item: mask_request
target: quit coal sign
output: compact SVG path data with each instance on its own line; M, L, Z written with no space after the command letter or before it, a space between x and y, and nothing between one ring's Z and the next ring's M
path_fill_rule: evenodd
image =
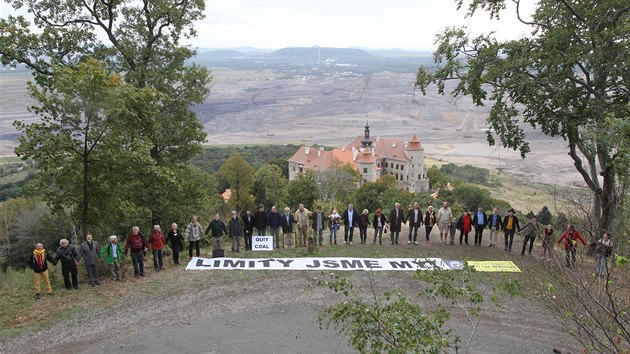
M272 251L273 249L273 236L253 236L252 239L252 250L255 251Z

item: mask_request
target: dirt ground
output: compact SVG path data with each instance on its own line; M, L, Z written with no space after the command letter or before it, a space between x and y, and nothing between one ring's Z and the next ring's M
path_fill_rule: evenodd
M0 353L35 353L45 347L47 352L106 353L340 353L353 352L344 338L334 331L319 330L317 317L325 307L343 300L342 296L324 288L307 289L313 277L322 277L324 273L313 271L186 271L184 265L175 268L169 261L168 270L161 272L148 271L147 278L128 277L122 282L104 281L100 287L92 288L84 286L78 292L83 296L113 296L112 305L77 309L42 327L25 332L15 337L0 339ZM506 300L501 309L489 304L471 344L469 353L546 353L555 349L577 352L575 345L556 320L541 307L524 299ZM431 243L422 242L418 245L355 245L323 246L319 255L341 255L349 252L356 257L357 247L366 257L385 256L434 256L446 259L475 260L512 260L523 269L540 266L538 257L517 255L520 244L516 239L513 254L498 248L463 246L447 246L438 242L439 236L433 233ZM399 289L408 295L409 299L431 309L433 305L424 296L416 297L422 288L411 272L345 272L361 294L370 294L369 284L373 278L376 292ZM453 308L453 318L446 324L465 340L470 336L472 327L461 312ZM53 297L34 302L33 306L54 306L55 302L71 301L60 291ZM289 251L283 251L282 257L286 257Z

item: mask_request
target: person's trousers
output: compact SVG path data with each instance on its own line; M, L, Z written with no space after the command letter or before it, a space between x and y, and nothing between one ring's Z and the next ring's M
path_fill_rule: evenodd
M313 236L314 240L313 241L314 245L317 245L318 240L319 242L319 246L323 245L323 228L318 230L313 230L314 238Z
M252 234L248 232L244 235L245 251L252 250Z
M398 244L399 240L399 237L400 231L391 231L391 244Z
M132 264L133 264L134 271L134 275L144 275L144 252L142 251L131 251Z
M280 237L279 228L271 228L271 237L272 235L275 241L275 248L280 248Z
M93 265L86 265L86 269L88 277L88 283L91 284L95 284L99 282L99 277L98 270L96 264L91 264Z
M40 293L40 284L43 279L44 283L48 294L52 294L52 287L49 279L48 270L45 271L40 273L34 272L34 276L33 279L34 283L35 293L38 294Z
M212 241L213 249L218 250L218 249L222 249L222 236L218 236L220 237L212 237Z
M490 244L494 246L496 246L498 239L498 229L495 227L491 227L490 230L489 239L490 237Z
M409 230L408 240L411 242L411 241L416 242L417 240L418 226L411 224L410 223ZM413 240L412 238L413 235Z
M572 247L571 248L571 244L568 249L567 247L566 254L566 261L567 267L574 266L576 261L576 249Z
M241 236L233 236L232 239L232 248L231 246L232 251L240 252Z
M528 241L530 242L530 244L528 254L531 255L532 250L534 243L536 237L525 236L523 245L521 255L524 255Z
M200 249L199 240L195 241L189 241L189 255L191 259L193 256L193 246L196 250L196 257L199 257L200 255Z
M114 258L113 263L114 264L109 265L111 276L112 274L112 280L120 280L122 279L121 275L120 264L118 258Z
M70 290L71 286L78 287L78 279L76 263L74 260L62 264L62 273L64 280L65 288ZM71 284L70 275L72 278L72 282Z
M607 258L604 254L598 253L596 255L596 273L599 274L605 273L607 270Z
M350 227L351 226L344 226L344 242L352 242L353 238L354 226Z
M330 244L336 244L337 242L337 233L339 226L335 224L334 226L330 227Z
M365 244L367 240L367 226L363 227L359 227L360 237L362 245L363 244Z
M297 228L296 246L302 247L306 247L307 243L308 230L308 226L306 225L298 225Z
M463 244L462 243L463 240L467 246L468 244L468 236L469 232L466 232L460 231L459 244Z
M266 236L266 228L264 229L256 229L258 233L257 237L258 236Z
M156 270L161 269L163 269L163 250L153 250L153 263L154 267Z
M425 224L425 230L426 236L425 234L426 240L426 241L430 241L430 235L433 228L433 226L426 226Z
M475 245L480 246L481 246L483 233L484 229L484 226L476 225L475 228Z
M179 251L175 250L173 250L172 258L175 265L179 264Z
M505 230L504 234L505 244L505 249L507 250L511 250L515 232L515 230Z
M380 244L382 244L382 241L383 227L377 227L376 229L375 227L374 240L374 244L376 244L378 238L379 245Z
M449 242L452 246L453 245L455 244L455 240L456 230L453 230L448 232L449 236ZM446 235L445 236L446 238Z

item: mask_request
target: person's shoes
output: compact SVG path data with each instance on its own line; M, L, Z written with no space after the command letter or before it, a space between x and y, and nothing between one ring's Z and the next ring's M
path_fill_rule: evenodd
M93 287L95 286L95 283L89 283L90 286Z
M346 244L348 242L344 240L344 244Z
M396 245L400 245L398 241L395 242Z
M121 281L121 278L116 278L115 281Z
M352 242L350 240L349 244L352 245Z
M337 242L335 240L334 245L337 245Z
M97 282L96 280L95 285L100 286L100 282L98 280Z
M37 300L41 299L41 295L38 293L35 294L35 299Z
M237 253L240 253L240 250L236 250Z
M415 245L418 245L418 242L414 242ZM428 241L427 240L427 242L428 242Z
M78 284L77 286L76 284L74 287L75 290L78 290L79 288Z
M382 245L382 242L379 242L379 245Z
M67 292L68 291L72 290L72 288L70 287L66 287Z
M411 244L411 240L410 242L409 240L407 244Z
M140 273L140 276L143 277L144 277L144 273Z
M47 295L49 296L53 296L53 292L48 292Z

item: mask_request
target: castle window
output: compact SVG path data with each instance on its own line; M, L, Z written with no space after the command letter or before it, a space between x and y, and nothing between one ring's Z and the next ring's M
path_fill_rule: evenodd
M368 169L367 168L363 168L363 173L366 174L368 173Z
M404 165L400 165L400 170L404 170Z
M418 180L421 180L421 176L420 173L418 176Z

